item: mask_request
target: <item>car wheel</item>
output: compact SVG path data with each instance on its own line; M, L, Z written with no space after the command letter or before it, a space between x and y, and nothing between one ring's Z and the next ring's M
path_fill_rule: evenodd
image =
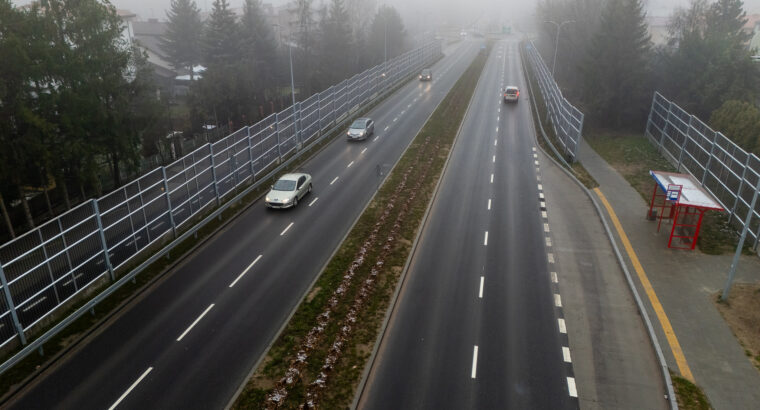
M308 188L308 193L311 193L312 189L312 185L311 182Z
M298 196L294 197L293 204L294 209L298 204L298 197L296 197Z

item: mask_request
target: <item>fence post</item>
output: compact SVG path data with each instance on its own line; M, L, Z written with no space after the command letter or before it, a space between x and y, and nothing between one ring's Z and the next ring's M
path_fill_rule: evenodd
M659 142L659 149L664 150L664 140L667 135L668 135L668 131L670 127L670 120L672 111L672 107L673 103L669 101L668 108L668 112L666 117L665 124L660 141Z
M277 163L280 164L282 160L281 146L280 137L279 113L275 113L275 131L277 139L278 161Z
M657 91L656 90L652 100L652 105L649 112L647 122L645 128L645 135L649 135L653 140L654 138L653 134L650 131L650 126L652 119L652 115L654 111L656 102Z
M737 192L735 196L735 201L730 212L729 217L729 225L735 214L736 208L738 204L739 199L741 195L741 191L743 187L744 180L746 175L746 171L749 166L749 161L752 155L748 154L748 155L743 168L739 186Z
M6 278L1 263L0 264L0 284L2 285L7 307L11 314L11 317L22 345L26 345L27 343L23 329L18 318L15 306L13 302Z
M111 281L115 281L115 277L108 250L107 244L105 238L101 217L97 200L92 199L92 203L94 212L96 217L97 224L100 238L103 249L105 261L109 274Z
M724 302L727 299L735 274L739 259L749 227L754 211L755 204L757 203L758 193L760 190L760 179L758 179L753 198L749 207L749 211L745 220L741 235L730 269L727 281L724 288L721 298Z
M251 182L255 181L255 171L253 157L252 145L251 126L248 126L247 129L248 152L249 156L249 160L251 176Z
M173 236L176 240L177 235L175 222L173 216L173 211L170 197L167 177L166 170L164 166L162 166L162 173L164 186L164 190L166 197L167 204L170 221L172 228Z
M684 140L681 147L681 151L679 155L678 163L677 168L677 172L681 172L680 168L682 164L682 160L685 149L687 142L690 137L689 132L692 128L692 124L694 116L690 115L686 133L684 135Z
M704 186L707 174L708 174L710 165L711 165L712 159L714 155L714 147L717 141L718 132L714 131L713 132L714 136L712 142L709 156L706 164L701 182L701 186L702 184Z
M215 157L214 153L213 144L209 143L211 162L211 168L214 188L216 201L216 207L220 206L220 197L218 187L218 183L216 175L216 170Z

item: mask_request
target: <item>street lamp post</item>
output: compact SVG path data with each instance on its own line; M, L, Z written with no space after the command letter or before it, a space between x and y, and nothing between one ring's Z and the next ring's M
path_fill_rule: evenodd
M294 90L295 90L294 85L293 63L292 60L292 42L288 42L289 52L290 75L291 81L291 90L292 102L293 116L294 134L298 140L298 124L296 114L296 104Z
M558 43L560 31L562 26L569 23L575 23L575 20L567 20L560 23L559 24L553 21L545 21L545 23L549 23L554 24L557 28L555 42L555 48L553 61L552 68L552 77L554 77L557 55Z

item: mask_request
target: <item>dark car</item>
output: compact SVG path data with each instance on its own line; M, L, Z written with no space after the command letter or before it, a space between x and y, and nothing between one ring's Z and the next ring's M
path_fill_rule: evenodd
M432 71L429 69L423 69L421 72L421 74L419 76L420 81L431 81L432 79Z

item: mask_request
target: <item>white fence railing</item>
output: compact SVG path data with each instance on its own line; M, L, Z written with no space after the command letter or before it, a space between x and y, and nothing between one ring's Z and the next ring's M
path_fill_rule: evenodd
M201 147L165 167L158 168L100 198L90 200L0 247L0 348L18 336L22 344L26 343L25 332L106 274L112 282L116 279L114 271L132 261L143 250L170 235L176 238L178 229L188 228L193 216L210 206L217 206L240 188L267 173L293 153L317 141L324 131L328 130L441 55L441 42L433 41L356 75L278 113L273 114L253 125L244 127L220 140Z
M575 162L578 147L582 137L584 114L572 105L568 100L563 97L562 93L532 42L525 42L525 48L526 54L535 74L547 111L548 116L558 141L562 146L563 152L570 162Z
M664 155L680 172L684 170L701 182L702 186L712 194L729 213L730 222L742 230L754 195L758 195L757 187L760 176L760 158L756 155L748 153L721 133L713 130L703 122L662 96L656 91L648 119L645 133ZM754 240L753 248L757 251L760 235L760 203L753 211L748 233Z

